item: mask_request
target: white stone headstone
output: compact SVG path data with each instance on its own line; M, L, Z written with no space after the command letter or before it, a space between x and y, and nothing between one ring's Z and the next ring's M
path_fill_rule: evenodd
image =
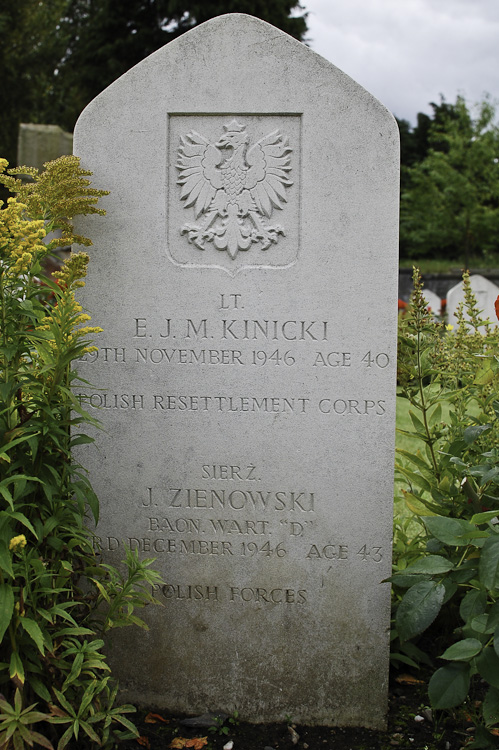
M499 287L481 275L477 274L470 276L470 282L471 288L476 298L478 308L481 312L481 316L483 320L489 320L495 323L496 319L494 304L499 294ZM463 281L450 289L447 295L447 305L446 307L448 324L457 325L456 314L459 304L465 300ZM469 317L466 313L464 318L468 319Z
M436 293L428 289L423 289L423 295L428 303L428 307L435 316L439 316L441 313L442 300Z
M249 16L234 14L217 18L191 30L129 71L92 102L82 114L75 133L75 152L94 173L93 183L112 192L102 203L109 215L80 222L95 241L83 303L103 330L97 354L86 356L79 372L96 387L78 390L83 403L105 425L94 446L80 452L102 504L99 533L106 558L122 559L122 541L155 560L166 582L154 592L163 607L148 608L148 633L128 629L112 638L112 663L129 700L188 713L217 709L257 722L282 720L290 714L296 722L383 727L387 701L390 601L389 575L392 526L397 300L398 132L393 116L363 88L310 49L270 25Z
M18 139L17 162L18 166L31 166L41 170L45 162L54 160L61 156L72 154L73 148L73 135L63 130L60 126L28 123L20 123L19 128Z

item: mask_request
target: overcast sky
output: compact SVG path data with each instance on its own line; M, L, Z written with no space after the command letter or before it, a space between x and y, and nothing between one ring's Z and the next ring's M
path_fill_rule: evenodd
M311 47L366 88L398 117L406 119L414 124L417 112L432 112L429 101L439 102L442 93L448 102L455 102L457 94L462 94L470 104L480 101L486 92L499 101L499 0L300 0L308 12L308 41Z

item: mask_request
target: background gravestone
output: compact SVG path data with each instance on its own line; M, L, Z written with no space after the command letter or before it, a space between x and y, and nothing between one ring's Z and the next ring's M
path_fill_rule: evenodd
M431 312L435 315L440 315L441 311L441 306L442 302L439 296L430 290L424 288L423 295L427 302L429 308Z
M104 330L97 354L87 355L79 370L96 388L79 390L80 399L106 428L82 455L102 504L99 530L104 556L122 559L121 540L156 560L166 582L154 592L163 606L148 609L149 632L127 630L113 638L111 660L128 698L143 704L191 713L218 709L254 721L282 721L287 714L299 722L382 727L386 708L390 603L389 584L392 525L397 285L398 132L394 119L379 102L339 70L288 35L252 17L234 14L217 18L188 32L129 71L88 106L76 126L75 152L94 173L93 183L112 192L102 203L109 215L80 222L95 240L83 303Z
M478 274L470 275L470 286L476 298L477 306L481 313L481 317L485 320L495 320L495 311L494 304L499 293L499 287L488 279ZM447 296L447 311L448 323L455 326L457 323L455 315L459 305L465 298L463 281L449 289ZM485 331L483 326L478 330ZM470 317L466 313L465 320Z
M63 155L71 154L73 149L73 135L64 131L59 126L27 123L20 123L19 128L18 139L17 162L18 166L30 166L42 170L45 162L54 160Z

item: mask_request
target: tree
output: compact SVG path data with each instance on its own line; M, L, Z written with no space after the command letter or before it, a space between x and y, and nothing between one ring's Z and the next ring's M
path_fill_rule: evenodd
M434 105L434 117L429 126L427 156L407 169L407 180L403 188L401 199L401 253L410 257L434 255L463 258L467 266L472 255L485 255L499 251L499 128L495 123L495 107L487 98L477 106L475 117L468 109L464 99L460 96L453 105L444 102L438 107Z
M2 40L0 47L0 98L2 105L0 112L0 155L14 165L16 160L18 126L20 122L48 123L55 122L51 117L50 102L55 81L54 72L64 50L57 31L57 25L67 5L67 0L6 0L0 10L0 32Z
M119 0L7 0L10 5L6 11L0 11L0 29L3 33L0 63L8 75L0 78L0 91L3 105L0 117L0 153L13 162L18 124L23 121L57 124L71 131L82 109L107 86L131 67L165 44L196 25L218 15L230 12L247 13L263 19L301 40L307 31L306 14L297 0Z

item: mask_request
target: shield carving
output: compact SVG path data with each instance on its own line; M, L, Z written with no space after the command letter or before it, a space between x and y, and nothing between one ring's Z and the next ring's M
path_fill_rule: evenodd
M230 114L226 115L169 115L169 169L167 218L167 255L174 264L194 268L215 267L233 276L245 268L287 268L297 260L299 246L299 185L300 115L256 115Z

